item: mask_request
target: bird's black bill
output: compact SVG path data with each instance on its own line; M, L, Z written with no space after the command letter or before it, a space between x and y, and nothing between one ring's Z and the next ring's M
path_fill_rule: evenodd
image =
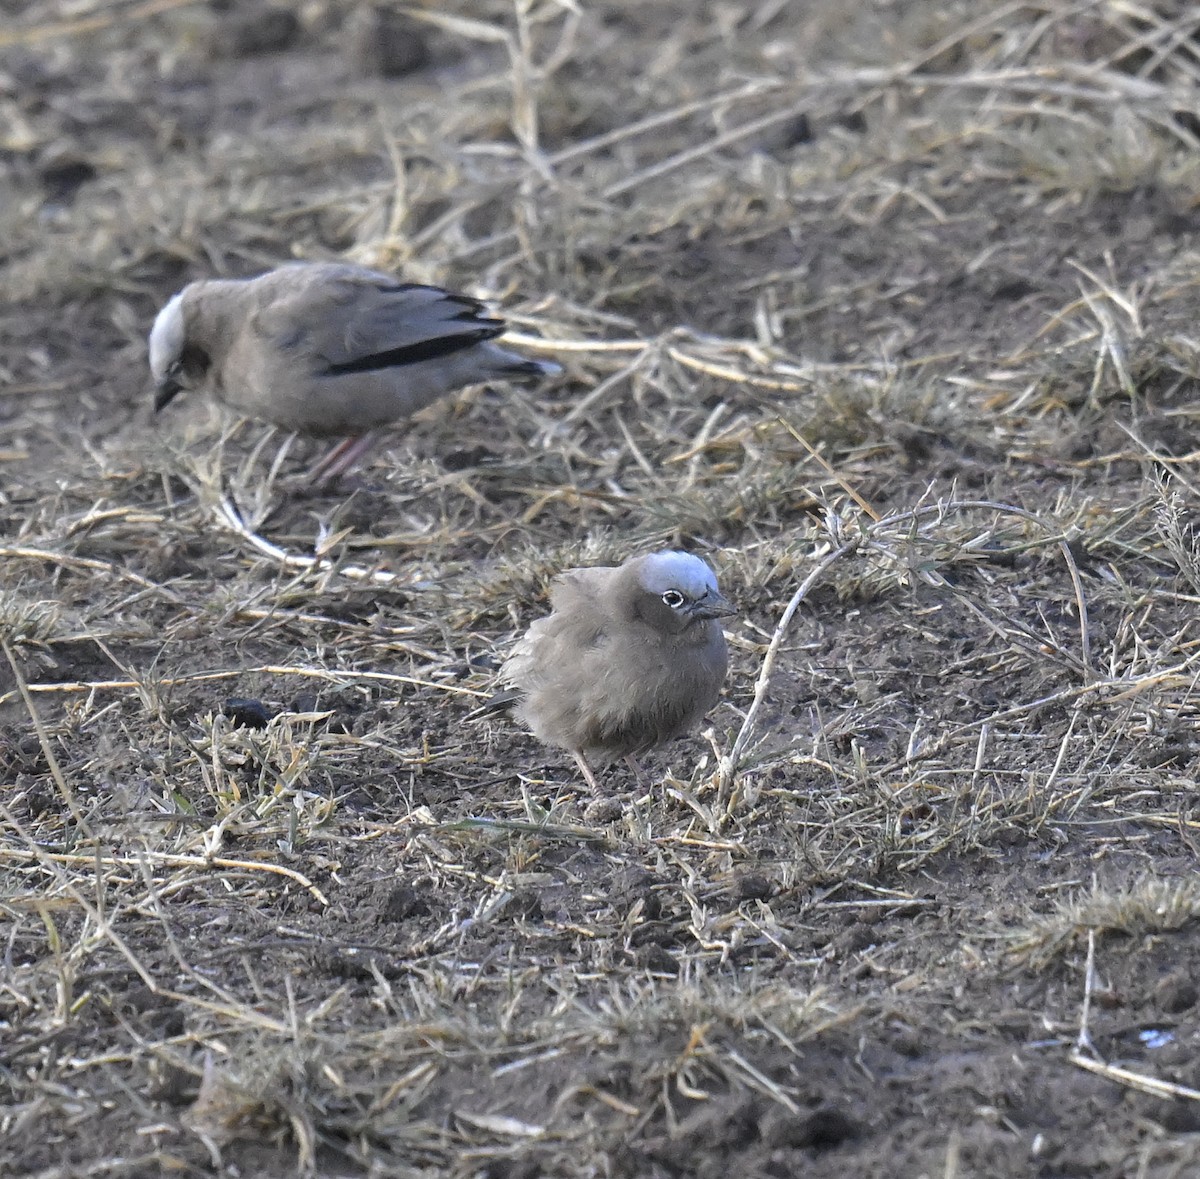
M738 608L727 598L718 593L706 593L691 609L691 616L697 618L726 618L738 613Z
M167 405L182 391L183 387L178 381L167 379L156 387L154 402L154 408L156 412L160 411Z
M719 593L710 593L694 604L692 612L697 618L710 619L732 616L738 613L737 608L727 599Z

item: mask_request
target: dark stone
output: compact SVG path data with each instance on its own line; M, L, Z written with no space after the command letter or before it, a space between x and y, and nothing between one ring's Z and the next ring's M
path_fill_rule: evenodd
M253 698L228 697L223 704L223 714L232 721L235 728L264 729L269 723L274 713L260 700Z

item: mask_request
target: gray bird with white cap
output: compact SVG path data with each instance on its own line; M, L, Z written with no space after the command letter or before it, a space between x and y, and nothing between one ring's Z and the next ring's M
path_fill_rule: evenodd
M500 672L500 682L510 690L499 700L515 700L515 715L544 743L570 751L593 792L599 789L591 766L624 757L638 774L635 756L686 733L715 705L728 670L727 646L719 619L737 612L720 592L713 572L701 558L681 551L664 551L632 559L619 566L571 569L556 577L550 595L552 614L534 622L510 653Z
M184 390L199 389L236 412L309 436L344 438L310 472L315 482L328 484L364 457L383 429L408 417L451 391L487 381L538 377L561 371L557 364L523 357L491 342L505 330L505 321L489 314L481 301L433 286L402 282L387 274L361 266L337 263L294 263L250 279L196 281L182 289L160 310L149 336L149 362L156 386L155 407L159 411Z

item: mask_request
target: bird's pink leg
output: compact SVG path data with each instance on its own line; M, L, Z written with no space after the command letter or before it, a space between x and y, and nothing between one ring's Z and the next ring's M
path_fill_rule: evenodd
M591 790L598 795L601 793L599 785L591 768L581 752L572 752L577 765Z
M344 439L331 448L307 473L309 479L317 486L327 486L350 470L374 445L377 440L375 434L368 433L361 436Z
M635 757L631 754L625 756L624 760L633 773L639 789L644 789L647 784L644 773Z

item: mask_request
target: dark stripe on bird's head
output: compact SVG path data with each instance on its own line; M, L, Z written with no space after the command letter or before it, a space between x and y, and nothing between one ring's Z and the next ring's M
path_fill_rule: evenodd
M503 332L504 324L500 321L489 321L488 325L469 332L459 332L452 335L424 340L416 343L362 356L346 362L328 365L324 375L334 376L368 372L401 367L441 358L469 348L482 341L494 338Z
M179 356L168 369L164 377L158 382L155 393L154 407L156 412L162 410L180 393L189 387L193 387L203 380L211 366L211 357L205 350L189 342L182 350Z

